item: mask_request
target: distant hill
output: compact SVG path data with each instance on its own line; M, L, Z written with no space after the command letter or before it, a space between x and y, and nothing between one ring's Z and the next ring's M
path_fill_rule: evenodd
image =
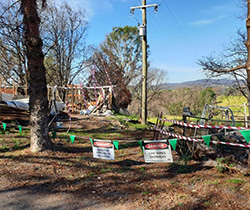
M176 89L181 88L188 87L188 88L196 86L208 87L212 87L221 86L227 87L231 86L233 81L228 79L202 79L198 80L190 81L179 83L164 83L160 85L160 89Z

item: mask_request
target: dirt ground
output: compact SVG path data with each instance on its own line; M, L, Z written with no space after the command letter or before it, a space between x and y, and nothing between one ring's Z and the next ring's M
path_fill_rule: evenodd
M15 209L41 209L45 210L56 209L117 209L124 210L134 209L138 210L149 209L244 209L250 209L250 173L233 170L220 174L214 161L199 162L195 161L182 161L174 151L173 154L174 163L145 163L138 143L131 140L150 139L154 134L150 131L139 131L117 130L122 134L115 136L109 126L118 126L117 122L103 118L91 117L72 120L71 129L80 133L79 129L84 130L86 135L91 132L99 133L105 131L108 139L131 139L126 141L120 141L119 150L115 150L115 161L97 159L93 158L91 143L87 138L80 138L76 137L74 143L69 142L68 136L59 135L53 140L55 147L53 151L47 151L40 153L30 153L28 146L28 139L27 135L19 146L5 151L1 149L0 156L0 209L6 210ZM22 139L19 134L6 133L0 135L1 143L12 145L14 138L16 143L18 138Z

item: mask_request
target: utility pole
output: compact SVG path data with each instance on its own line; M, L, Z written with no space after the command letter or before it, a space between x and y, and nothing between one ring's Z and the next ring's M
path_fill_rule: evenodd
M157 11L158 7L158 5L156 4L150 5L146 5L146 0L142 0L142 6L132 7L130 9L132 14L134 14L134 10L137 9L141 9L142 11L142 24L143 25L139 26L139 36L143 37L142 38L142 98L141 102L142 110L141 109L142 124L146 124L147 122L147 25L146 8L149 7L154 7L155 11Z
M142 124L146 124L147 122L147 28L146 23L147 25L146 12L146 8L143 8L142 11L142 24L145 28L145 36L142 36L142 98L141 105L142 109L141 114L142 120ZM142 0L142 6L145 6L146 4L146 0Z

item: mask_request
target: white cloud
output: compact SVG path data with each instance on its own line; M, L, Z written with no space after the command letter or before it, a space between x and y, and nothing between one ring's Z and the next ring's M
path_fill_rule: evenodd
M226 16L224 15L220 15L222 16L214 17L216 18L204 19L189 23L192 25L200 26L205 25L212 24L222 19L226 18Z
M88 19L90 19L101 11L102 12L109 12L113 11L113 3L115 0L78 0L70 0L66 1L70 6L78 8L83 8L85 9L87 13ZM61 3L65 2L65 0L52 0L50 1L55 1ZM123 0L122 0L120 1L125 1Z
M205 9L200 10L200 14L205 15L228 15L232 14L236 11L240 9L240 5L238 0L232 0L230 1L229 1L225 4L221 4L221 2L219 1L215 2L213 6L204 8Z
M196 21L191 23L191 25L205 25L213 23L213 20L209 19L211 20L207 19L201 19L203 20Z
M236 9L231 6L233 5L217 5L219 6L215 6L211 9L213 10L221 12L221 11L228 12L229 11L230 12L235 10Z
M82 8L86 9L87 15L88 13L88 18L89 20L93 17L99 14L108 13L112 12L114 9L114 4L118 2L122 2L121 3L132 1L130 0L83 0L49 0L47 1L61 2L59 3L66 2L70 5L77 8ZM149 1L151 0L147 0Z

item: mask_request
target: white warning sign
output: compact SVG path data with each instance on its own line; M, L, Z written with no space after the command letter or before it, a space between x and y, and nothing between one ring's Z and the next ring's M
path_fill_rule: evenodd
M95 140L94 138L92 146L93 152L93 156L94 158L103 159L113 160L115 159L114 150L114 145L112 141L104 140Z
M170 146L167 141L168 140L155 140L153 141L143 141L143 145L145 162L173 162L173 160Z

